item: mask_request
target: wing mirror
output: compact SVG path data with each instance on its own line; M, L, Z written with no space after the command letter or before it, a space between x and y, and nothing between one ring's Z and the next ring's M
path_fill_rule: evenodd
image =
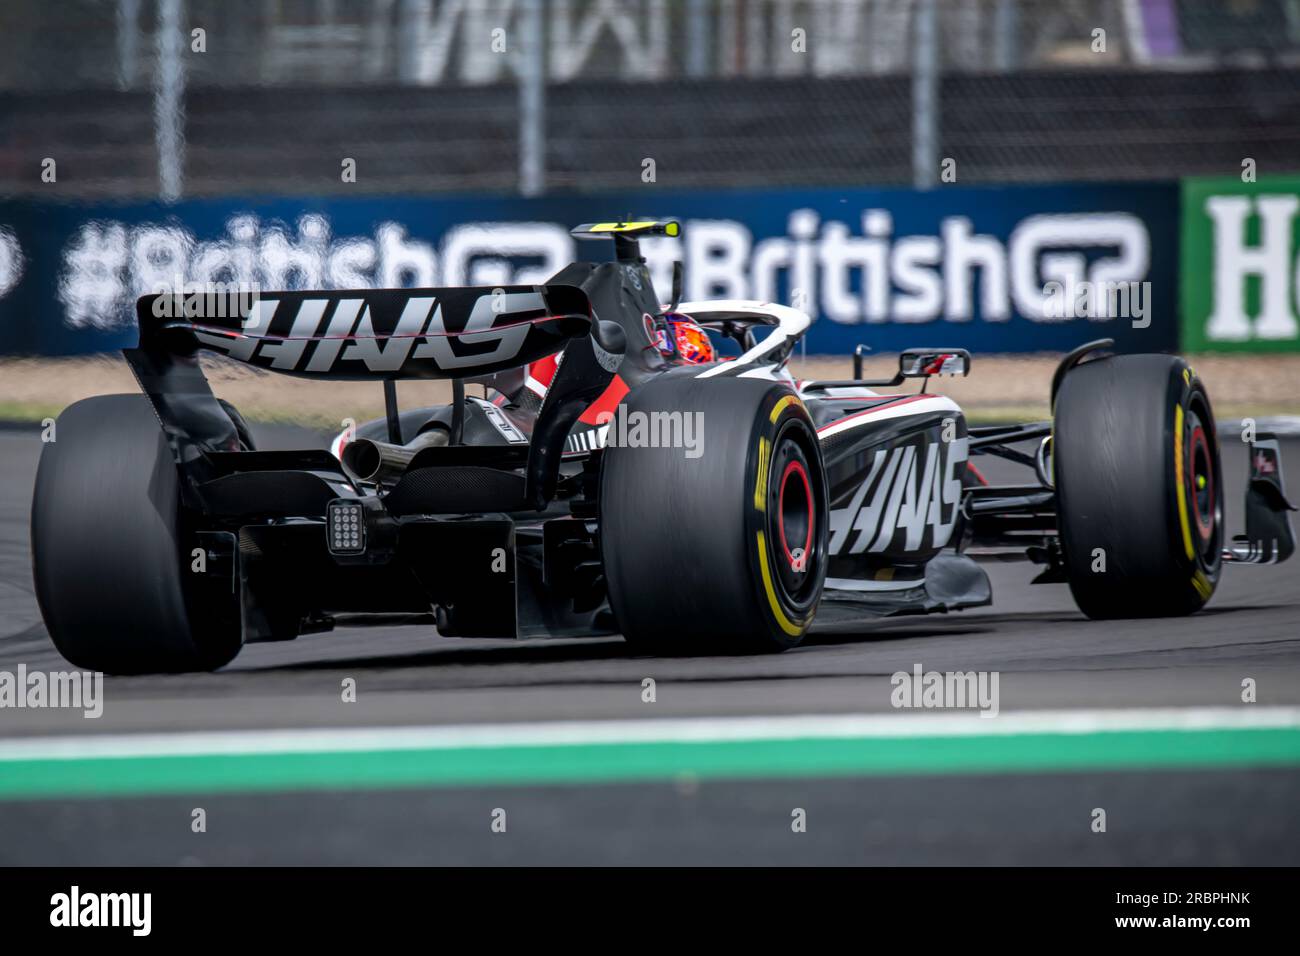
M903 378L927 377L935 375L944 376L965 376L969 374L971 359L969 352L962 349L935 349L931 350L907 350L901 353L899 359L899 375Z

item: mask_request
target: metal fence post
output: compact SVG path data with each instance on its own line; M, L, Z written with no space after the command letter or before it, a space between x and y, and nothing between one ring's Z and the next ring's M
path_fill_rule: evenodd
M692 78L703 78L711 74L711 44L708 0L687 0L686 13L686 41L687 45L686 64L686 74Z
M993 25L994 34L993 47L993 60L996 69L1001 72L1010 72L1017 67L1017 12L1014 0L998 0L998 4L994 12Z
M159 0L156 46L157 59L155 75L155 136L158 154L159 186L160 197L168 203L180 200L183 188L184 144L184 90L185 82L182 48L181 0Z
M521 37L522 63L519 80L519 190L524 197L541 195L545 187L545 88L546 84L545 29L541 0L525 0L522 11Z
M930 189L935 185L938 165L938 74L939 70L938 53L937 9L935 0L916 0L913 35L912 82L913 136L912 162L914 186L919 189Z
M134 85L137 70L139 19L139 0L118 0L116 15L117 47L119 89L128 90Z

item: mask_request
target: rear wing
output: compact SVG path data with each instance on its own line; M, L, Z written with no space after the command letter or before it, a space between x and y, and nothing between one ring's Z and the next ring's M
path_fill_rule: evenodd
M122 351L154 409L176 460L194 484L214 475L212 454L240 450L238 428L226 407L214 396L197 359L198 350L211 350L260 368L288 374L327 379L383 380L391 440L400 442L395 378L453 378L453 407L463 402L463 380L517 367L563 350L565 356L538 414L527 460L525 495L530 506L542 509L554 494L563 444L572 423L607 388L622 360L627 341L619 324L595 318L587 292L576 284L554 283L536 286L472 287L320 292L280 292L257 296L151 295L138 299L139 347Z
M582 289L569 285L277 292L262 294L156 294L139 298L137 305L141 350L157 358L207 349L266 370L301 376L355 380L415 378L460 378L483 375L526 364L563 349L569 340L588 334L593 323L589 301Z

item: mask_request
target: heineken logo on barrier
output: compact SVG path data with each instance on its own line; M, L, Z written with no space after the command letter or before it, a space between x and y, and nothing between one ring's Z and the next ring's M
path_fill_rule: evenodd
M1183 186L1182 284L1183 344L1187 350L1300 350L1300 177L1273 177L1246 184L1235 178L1188 179Z

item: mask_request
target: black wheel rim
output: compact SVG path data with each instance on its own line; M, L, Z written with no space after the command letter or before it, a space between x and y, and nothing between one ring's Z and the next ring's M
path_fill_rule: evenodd
M1197 409L1190 409L1187 414L1184 432L1185 464L1183 483L1188 505L1187 511L1188 529L1195 550L1204 564L1212 568L1219 560L1222 515L1220 478L1217 474L1217 463L1213 448L1213 434L1209 431Z
M815 601L817 588L817 570L822 559L820 539L825 516L821 512L815 490L819 479L806 452L787 427L777 437L767 480L767 547L781 600L791 611L802 612Z

